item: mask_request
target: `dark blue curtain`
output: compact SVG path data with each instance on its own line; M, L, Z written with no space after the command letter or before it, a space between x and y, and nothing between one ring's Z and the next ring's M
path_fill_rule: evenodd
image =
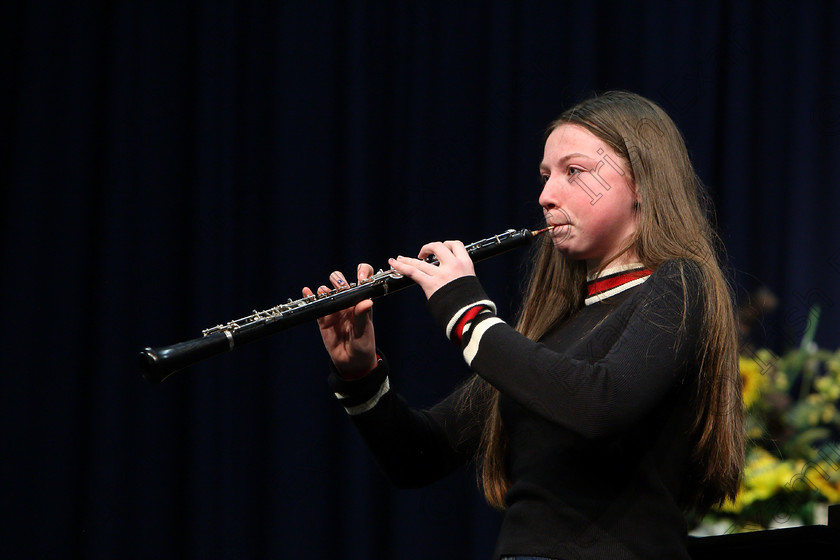
M816 340L831 349L840 345L840 234L836 225L840 191L833 183L840 148L840 4L822 3L404 2L50 2L33 0L0 7L2 54L2 179L0 458L0 554L5 558L488 558L500 517L482 503L469 468L422 490L396 491L384 480L326 385L326 359L315 325L303 326L194 366L155 386L142 380L135 358L140 349L198 337L202 329L299 296L302 285L317 286L336 268L352 272L360 260L383 266L390 255L416 252L426 241L457 238L469 242L504 230L538 225L538 168L544 127L568 105L601 90L630 89L658 101L677 121L713 201L739 301L763 285L778 296L779 308L765 320L762 338L777 351L798 343L812 305L823 308ZM430 322L420 290L408 290L376 302L378 341L394 365L394 385L416 406L430 406L469 374L456 352ZM478 264L479 276L507 319L516 310L526 250Z

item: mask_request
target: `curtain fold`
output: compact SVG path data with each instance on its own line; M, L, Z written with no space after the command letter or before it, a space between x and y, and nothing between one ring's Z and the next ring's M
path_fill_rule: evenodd
M277 4L257 2L115 3L110 8L32 0L0 8L3 54L0 285L2 307L0 425L4 557L309 558L488 558L500 518L483 504L470 467L422 490L397 491L385 481L325 385L327 359L313 323L194 366L155 386L142 381L135 358L140 349L198 337L202 329L299 296L302 286L318 287L335 268L352 274L361 260L383 268L389 256L414 253L428 240L459 239L469 242L512 228L537 226L540 220L538 167L546 125L574 101L608 89L630 89L661 103L679 125L713 203L739 300L765 285L778 296L781 307L766 322L761 342L779 350L798 343L811 305L823 307L816 341L832 349L840 345L840 234L835 226L840 200L832 175L840 154L840 46L835 32L840 13L837 3L643 3L617 7L611 2L364 3L351 1ZM394 385L416 406L431 406L469 374L429 318L420 290L408 290L375 302L378 341L394 366ZM513 320L527 250L476 265L479 276L506 319Z

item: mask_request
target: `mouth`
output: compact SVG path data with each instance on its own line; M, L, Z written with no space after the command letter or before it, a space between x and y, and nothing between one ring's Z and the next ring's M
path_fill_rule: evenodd
M556 213L546 215L546 225L551 229L547 232L555 245L565 242L571 235L571 220L567 213L561 209L555 209Z
M571 219L567 212L560 208L555 208L544 213L546 225L555 229L571 224Z
M562 243L571 236L571 218L567 212L563 209L558 207L554 207L545 211L545 222L549 229L548 233L555 245Z

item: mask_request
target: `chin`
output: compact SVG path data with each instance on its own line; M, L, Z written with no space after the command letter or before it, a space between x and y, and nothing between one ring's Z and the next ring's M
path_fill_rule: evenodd
M576 252L571 248L565 245L559 244L561 245L555 245L555 249L560 253L566 258L572 260L582 260L583 258L580 254Z

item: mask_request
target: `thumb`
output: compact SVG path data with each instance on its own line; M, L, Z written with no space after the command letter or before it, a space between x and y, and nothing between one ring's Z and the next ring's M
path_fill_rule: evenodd
M361 337L364 333L368 324L372 319L372 315L373 299L368 299L360 302L354 307L353 314L353 324L354 336Z

